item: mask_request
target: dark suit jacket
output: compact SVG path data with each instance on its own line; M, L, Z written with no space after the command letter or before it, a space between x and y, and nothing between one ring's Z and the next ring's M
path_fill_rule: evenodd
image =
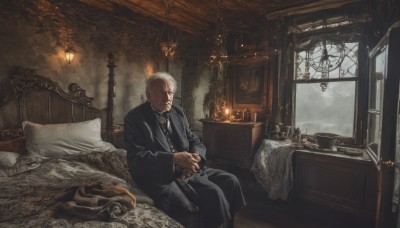
M134 179L143 190L156 200L163 194L169 191L171 185L174 181L176 177L173 171L173 154L170 150L167 140L158 123L155 115L149 103L146 102L133 109L125 116L124 123L125 141L127 152L127 159L128 167ZM206 150L204 146L200 141L197 136L192 133L189 128L188 122L183 110L177 106L173 106L169 112L169 118L171 126L177 137L177 141L178 145L175 145L178 151L182 151L195 152L199 153L202 159L200 166L203 170L206 159Z

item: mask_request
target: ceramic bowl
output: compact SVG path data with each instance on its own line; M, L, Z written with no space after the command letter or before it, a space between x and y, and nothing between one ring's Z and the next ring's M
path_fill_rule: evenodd
M315 133L314 135L317 141L319 148L326 149L333 149L331 148L335 145L337 138L338 136L339 138L339 135L330 133Z

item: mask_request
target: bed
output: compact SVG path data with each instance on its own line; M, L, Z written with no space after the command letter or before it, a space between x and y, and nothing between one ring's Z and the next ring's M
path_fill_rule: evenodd
M116 148L105 139L111 140L114 87L113 69L115 65L111 56L108 65L110 70L109 81L108 107L102 111L91 106L92 98L86 96L86 92L79 85L71 83L66 93L56 82L37 74L34 70L21 67L13 69L9 78L0 84L0 227L182 227L180 224L155 207L152 200L138 188L127 169L126 160L126 150Z

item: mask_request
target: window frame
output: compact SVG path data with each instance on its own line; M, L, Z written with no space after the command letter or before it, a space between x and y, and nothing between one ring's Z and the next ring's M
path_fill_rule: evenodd
M377 95L375 90L372 94L372 87L377 85L375 82L372 86L372 79L370 74L376 73L375 68L377 66L372 64L372 60L376 60L376 56L377 57L384 53L385 63L387 64L389 56L389 47L388 40L383 39L384 42L380 42L369 54L369 63L368 70L369 68L368 81L368 97L367 120L367 126L368 128L366 134L366 150L370 157L377 166L378 169L380 169L379 160L381 157L382 131L383 117L383 113L385 93L387 81L388 73L388 66L386 65L384 67L385 74L380 77L382 77L381 82L379 85L381 94ZM378 129L378 139L376 151L371 147L370 140L371 125L370 127L369 122L371 116L379 117L374 121L377 121L379 125ZM377 97L379 99L379 107L371 108L371 102L374 97L375 102Z
M351 81L355 81L355 93L353 131L353 137L347 137L343 136L339 137L338 142L345 146L350 146L363 147L365 139L367 123L366 125L367 115L366 111L368 104L367 92L368 88L367 84L368 60L368 50L363 40L359 38L351 41L348 39L342 38L343 42L358 42L358 49L357 70L356 68L357 76L355 77L334 78L324 79L312 79L306 80L302 79L296 80L296 51L293 47L291 51L292 59L293 60L291 65L292 69L292 76L291 81L292 87L291 105L292 103L291 122L293 127L295 127L296 107L296 93L297 95L296 86L297 84L326 82ZM314 34L301 34L303 38L306 37L310 37ZM314 136L310 134L303 134L306 136Z

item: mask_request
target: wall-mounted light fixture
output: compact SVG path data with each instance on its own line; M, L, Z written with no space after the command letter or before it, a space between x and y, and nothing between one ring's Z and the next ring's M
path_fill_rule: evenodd
M75 51L70 47L68 47L67 49L66 47L65 54L65 60L70 64L74 59L75 55Z

